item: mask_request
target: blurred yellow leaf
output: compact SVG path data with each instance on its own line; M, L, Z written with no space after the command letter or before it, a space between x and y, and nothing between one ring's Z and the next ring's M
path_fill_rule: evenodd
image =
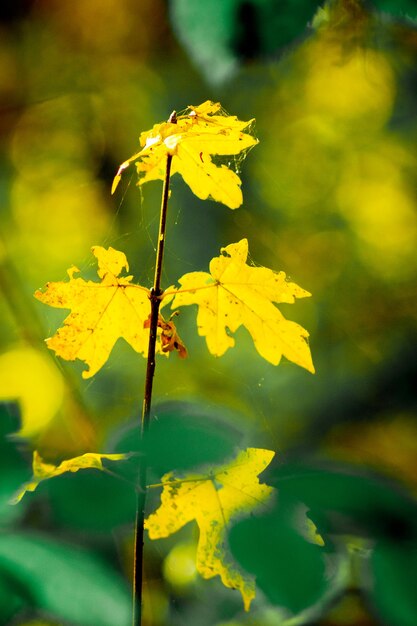
M147 355L149 331L143 327L150 313L149 290L139 285L131 284L132 276L118 277L122 270L128 268L126 256L121 252L110 247L106 250L98 245L91 249L98 262L98 272L101 282L86 281L81 278L74 278L74 274L80 271L75 267L68 269L69 281L48 283L44 292L38 291L34 294L40 301L54 307L71 309L71 314L65 319L64 324L52 338L47 339L47 345L59 356L67 360L81 359L90 367L82 374L85 379L93 376L106 362L113 347L119 337L123 338L139 353Z
M200 534L196 558L197 571L206 579L219 575L225 587L240 590L244 602L245 610L249 610L250 604L255 595L255 578L244 572L233 559L228 547L227 530L231 522L247 516L270 500L275 489L259 482L258 475L268 466L274 456L274 451L263 449L249 448L240 452L234 460L227 464L209 468L201 473L192 473L181 476L171 472L162 477L163 491L161 497L161 506L146 519L145 526L151 539L156 539L166 537L177 531L190 521L195 520L199 526Z
M167 154L172 156L171 174L179 173L190 187L194 194L203 199L211 198L226 205L233 210L242 204L241 180L235 172L224 164L216 165L212 160L210 155L238 155L259 143L256 138L244 131L253 121L240 121L237 117L221 114L221 104L207 101L197 107L189 106L185 114L177 117L175 122L170 121L157 124L149 131L143 132L140 137L141 150L122 163L113 182L112 194L120 181L122 173L132 162L136 162L140 185L152 180L165 178Z
M210 274L206 272L193 272L185 274L179 281L181 288L177 291L172 304L173 308L198 303L197 325L199 334L205 337L209 351L216 356L222 356L236 342L226 331L235 332L242 325L246 327L253 339L259 354L274 365L279 364L282 354L288 359L314 373L310 350L307 342L308 332L295 322L286 320L273 303L294 303L295 299L312 295L291 281L287 282L285 272L276 273L269 269L261 267L252 267L246 264L248 253L248 240L242 239L241 241L221 249L221 255L210 262Z
M109 454L89 453L63 461L60 465L56 466L52 464L45 463L37 451L33 452L33 475L31 480L23 485L17 492L10 501L11 504L16 504L22 499L26 492L33 492L42 481L55 477L67 472L76 472L82 469L87 469L91 468L103 470L102 458L114 461L126 459L128 455L124 454Z

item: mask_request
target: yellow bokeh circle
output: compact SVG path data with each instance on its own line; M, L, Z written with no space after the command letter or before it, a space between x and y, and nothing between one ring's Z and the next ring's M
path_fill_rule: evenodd
M169 553L165 559L163 565L163 573L166 580L174 587L184 588L193 583L197 575L196 564L196 547L194 543L182 542L176 545Z
M0 355L0 399L19 402L22 418L22 426L18 434L23 437L30 438L38 435L45 430L60 408L63 400L64 392L64 385L62 377L50 359L37 350L30 348L17 348Z
M330 117L344 125L353 121L357 123L362 118L366 118L367 124L371 123L373 128L378 128L383 126L391 114L396 93L395 76L388 58L381 53L370 49L366 50L359 48L353 52L344 54L339 47L318 46L312 48L310 57L307 61L309 69L305 85L305 105L310 112L315 110L326 117Z

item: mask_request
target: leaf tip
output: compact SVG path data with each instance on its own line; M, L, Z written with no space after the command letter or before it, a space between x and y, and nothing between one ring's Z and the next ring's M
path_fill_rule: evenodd
M94 374L95 373L90 370L92 369L89 369L82 371L81 375L83 379L87 379L92 377Z
M67 274L69 277L71 281L75 275L73 274L80 273L80 269L77 266L73 265L67 270ZM46 285L49 286L50 282Z
M121 177L120 175L116 175L113 180L111 188L111 195L113 195L114 194L121 179Z
M19 488L14 494L14 495L9 498L8 504L14 506L21 502L24 496L28 492L34 492L40 482L36 480L33 480L26 482L22 485Z
M307 341L305 341L307 348L308 353L305 356L298 364L305 369L310 373L314 375L316 371L314 364L313 364L311 352Z
M124 161L120 166L113 180L111 190L111 195L113 195L121 179L123 171L130 165L129 161Z

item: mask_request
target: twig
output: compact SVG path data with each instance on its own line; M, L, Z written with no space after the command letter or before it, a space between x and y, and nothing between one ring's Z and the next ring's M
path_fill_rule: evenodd
M159 311L162 296L161 281L166 229L166 224L172 156L168 153L167 157L165 178L163 186L155 270L154 281L150 295L151 309L149 342L144 396L140 428L140 443L142 448L149 427L151 408L153 383L155 368L155 356ZM133 626L140 626L142 619L143 558L143 545L147 474L148 460L145 453L140 459L135 530L133 588ZM174 110L168 121L176 124L176 113Z

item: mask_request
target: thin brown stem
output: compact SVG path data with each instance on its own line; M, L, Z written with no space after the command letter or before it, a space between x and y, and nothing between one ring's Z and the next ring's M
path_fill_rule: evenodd
M166 230L166 223L172 155L168 154L162 196L154 281L150 296L151 307L149 343L143 405L140 426L140 444L143 454L140 458L135 529L133 587L133 626L141 626L142 620L143 559L144 528L145 508L146 500L148 460L145 453L143 444L149 427L151 411L153 383L155 368L155 357L159 310L162 296L161 281ZM176 123L176 115L175 110L169 118L169 122Z

